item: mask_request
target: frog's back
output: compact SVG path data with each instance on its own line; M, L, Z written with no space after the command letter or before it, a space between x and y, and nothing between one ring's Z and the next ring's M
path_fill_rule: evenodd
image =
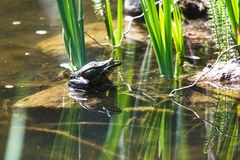
M91 62L85 65L77 71L71 74L70 76L71 80L72 78L76 78L82 76L82 74L91 69L94 67L96 67L100 66L99 63L99 62L94 61L92 62Z

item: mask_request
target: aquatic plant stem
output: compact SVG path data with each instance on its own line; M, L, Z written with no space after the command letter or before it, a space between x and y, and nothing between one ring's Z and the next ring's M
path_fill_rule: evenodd
M142 14L138 15L134 17L131 17L128 23L126 30L123 32L119 42L119 44L115 45L107 43L99 43L96 39L86 32L84 32L88 37L92 39L95 43L101 47L110 47L114 49L115 49L121 46L124 38L131 30L132 25L133 21L140 18L144 16L143 12ZM163 1L160 1L162 0L158 1L154 4L156 5L161 3Z
M123 15L123 2L122 0L118 0L117 8L118 6L117 11L117 36L116 38L117 44L121 41L122 31L122 21L123 17L122 19Z
M106 0L105 4L106 2L106 8L107 14L108 24L110 36L109 38L111 39L112 43L112 45L115 45L116 43L115 36L113 28L113 24L112 17L111 9L109 0Z
M84 34L83 17L83 13L82 0L78 0L77 4L74 0L66 0L68 1L62 0L56 0L60 17L61 22L63 30L63 36L65 47L67 51L69 57L70 65L79 68L85 64L85 49Z
M240 46L240 44L238 45L234 45L230 47L226 50L220 53L215 62L207 72L202 73L202 75L201 75L190 85L175 89L174 89L169 93L169 97L175 97L174 93L178 91L179 91L190 88L196 85L200 80L206 76L206 74L210 72L219 61L222 55L226 53L232 49L236 48Z
M155 0L146 1L148 0L140 0L142 9L144 14L144 18L146 23L147 29L151 39L155 55L158 65L160 73L160 75L166 76L170 78L173 77L173 73L172 52L172 35L171 24L172 26L171 17L171 7L172 1L165 0L162 5L159 5L159 11L158 13L157 9L154 4Z
M166 61L165 63L166 75L168 77L173 77L173 66L172 43L172 25L171 10L172 0L164 0L163 3L164 18L165 28L165 47L166 53L165 57Z
M238 0L225 0L226 7L228 12L228 15L231 23L233 34L234 32L234 36L236 40L237 44L240 44L240 30L239 26L240 22L240 1Z
M79 7L78 5L78 25L80 33L79 35L80 37L81 43L80 47L81 51L80 54L81 52L81 61L83 62L81 62L83 66L85 63L86 58L85 47L85 43L84 28L84 22L83 7L82 0L79 0L78 3Z
M181 60L184 55L185 51L184 42L183 32L182 25L182 15L180 11L178 6L174 4L173 14L172 29L172 37L174 44L176 53L175 56L175 65L174 74L174 78L178 79L181 73L182 60Z

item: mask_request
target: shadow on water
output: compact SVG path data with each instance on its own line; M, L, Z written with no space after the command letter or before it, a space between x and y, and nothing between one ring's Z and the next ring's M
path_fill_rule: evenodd
M116 84L115 90L109 91L103 94L105 96L95 99L91 98L89 103L81 104L77 101L69 97L66 92L60 91L61 94L58 100L62 105L58 108L55 106L47 108L47 104L52 102L53 96L47 96L44 102L46 106L11 107L18 100L34 93L39 92L38 88L39 84L47 81L53 77L45 77L34 80L34 76L27 72L22 71L24 76L16 73L8 74L4 73L5 77L4 82L1 82L1 97L0 102L1 106L0 125L0 159L4 159L8 160L13 159L86 159L90 160L121 159L128 160L137 159L141 160L162 159L166 160L172 159L236 159L239 155L239 128L240 106L239 100L233 99L229 97L213 94L204 93L197 90L186 90L180 93L178 97L172 99L167 96L172 89L183 85L181 81L176 82L158 77L156 69L150 42L146 44L133 41L125 41L125 48L116 50L116 58L121 59L124 63L110 77ZM48 68L43 67L38 70L38 66L32 68L29 72L35 72ZM32 57L34 61L40 57L45 61L48 57L45 55ZM8 51L5 41L1 46L1 50ZM16 81L7 80L8 75L12 77L18 77ZM5 82L12 83L14 88L8 89ZM51 74L57 70L41 73L44 74ZM108 112L113 112L116 114L106 114L102 109ZM34 99L42 99L36 95ZM54 91L45 89L48 93ZM6 9L1 12L8 13ZM59 63L52 60L51 63ZM14 42L18 44L18 39ZM23 46L22 51L26 51ZM115 113L117 107L119 110ZM66 87L60 86L61 89ZM23 63L28 61L25 59Z

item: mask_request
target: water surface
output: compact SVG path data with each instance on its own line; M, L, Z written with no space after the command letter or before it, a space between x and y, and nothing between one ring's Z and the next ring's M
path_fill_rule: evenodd
M49 105L51 99L56 98L51 96L38 106L18 107L12 107L16 102L25 97L42 91L51 92L51 86L58 86L59 82L52 81L62 69L58 66L67 60L66 54L56 54L64 52L62 41L57 45L51 41L50 45L44 45L44 49L41 44L47 44L50 39L60 35L61 29L54 1L8 0L0 0L0 19L2 23L0 27L0 108L1 112L0 119L0 159L82 159L94 160L99 159L181 159L237 159L239 155L239 101L226 96L212 94L205 90L192 89L182 91L174 98L167 97L172 89L187 84L183 82L177 82L159 77L154 56L147 42L142 42L126 40L122 52L123 65L110 77L116 84L116 89L106 93L107 105L110 109L114 107L118 108L122 112L110 115L96 111L85 110L77 101L68 97L67 86L65 91L60 92L59 99L63 99L61 106ZM106 37L104 27L100 30L94 27L97 21L94 17L90 2L84 2L85 8L89 8L85 13L85 21L90 33L99 37ZM109 58L111 51L90 43L87 44L88 60L103 59ZM39 88L43 84L47 84L46 88Z

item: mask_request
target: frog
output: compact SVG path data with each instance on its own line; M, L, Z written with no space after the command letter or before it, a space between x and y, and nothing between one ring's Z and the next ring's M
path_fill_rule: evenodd
M121 61L110 58L110 59L102 61L93 61L88 63L78 70L74 72L70 75L70 80L69 78L68 86L75 91L86 92L97 92L104 91L108 89L113 86L113 84L111 80L109 80L109 75L113 72L115 68L121 65L122 63Z

